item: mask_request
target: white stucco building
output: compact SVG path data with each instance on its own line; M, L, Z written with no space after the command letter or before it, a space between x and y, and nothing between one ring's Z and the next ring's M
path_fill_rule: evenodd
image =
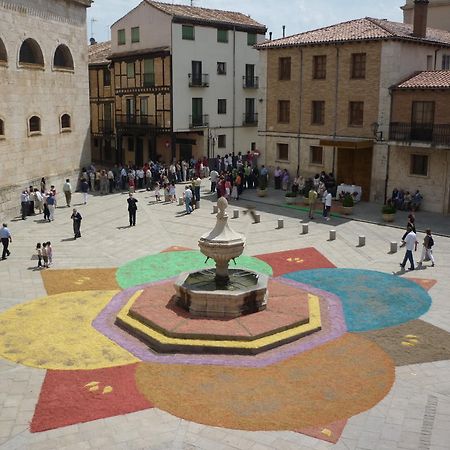
M116 91L123 99L116 102L116 117L127 115L129 120L141 128L140 133L158 133L158 127L142 125L143 120L133 120L143 115L154 114L164 116L164 126L153 140L156 152L165 162L174 157L179 159L230 153L246 152L256 148L258 116L258 105L263 102L259 92L259 55L254 45L263 41L266 30L265 26L242 13L163 3L145 0L111 27L111 59L114 64ZM137 131L127 128L118 139L128 162L132 158L127 146L136 146L130 136ZM151 113L147 111L147 105L142 109L142 98L156 91L160 94ZM131 83L124 82L122 75L117 75L118 63L129 63L133 60L133 67L127 66L127 77L136 79ZM139 67L150 71L146 79L139 80ZM156 62L157 58L170 58L170 64ZM134 160L139 165L142 153L139 149L139 157ZM154 86L147 85L150 78L154 79ZM143 161L147 157L144 140ZM169 98L163 99L166 93L165 88L169 90ZM140 59L154 62L139 64ZM153 68L153 78L149 75Z
M44 177L60 191L64 178L77 176L81 165L90 162L89 127L89 108L86 29L86 8L90 6L92 0L1 0L0 5L0 90L1 94L0 109L0 214L6 216L18 211L20 204L20 192L30 185L39 186L39 180Z

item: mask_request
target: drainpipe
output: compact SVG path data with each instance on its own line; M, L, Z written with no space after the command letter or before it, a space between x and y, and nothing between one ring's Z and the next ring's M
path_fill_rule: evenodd
M176 155L176 142L174 130L174 99L173 86L174 88L173 79L173 21L171 24L170 59L170 98L171 106L170 110L171 124L171 129L170 133L171 137L171 144L172 162ZM155 134L155 148L154 150L156 155L158 154L156 146L157 146L157 139Z
M302 110L302 105L303 97L302 93L303 83L303 50L304 49L300 48L300 67L299 90L299 109L298 128L297 159L298 163L297 170L297 176L301 175L300 174L300 169L301 147L301 132Z
M384 204L386 204L388 197L389 172L390 168L390 161L391 145L388 145L387 153L386 168L385 182L384 191ZM391 99L390 104L390 111L389 120L390 122L392 121L393 109L393 91L391 87L389 90L389 94ZM389 133L388 138L390 141L390 124L389 125Z
M236 29L237 28L233 27L233 98L232 121L232 152L235 153L235 138L236 116Z
M339 76L340 54L339 48L336 44L336 72L335 85L336 83L335 90L335 106L334 121L333 140L337 139L336 138L337 131L338 109L339 87ZM333 152L332 171L335 177L337 176L336 169L336 146L333 147Z

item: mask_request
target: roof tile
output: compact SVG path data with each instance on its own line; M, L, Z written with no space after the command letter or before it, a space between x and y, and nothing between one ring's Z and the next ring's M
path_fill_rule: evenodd
M439 70L437 71L425 71L414 74L413 76L395 86L395 88L400 89L450 89L450 70Z
M111 53L111 41L106 41L104 42L96 43L89 46L88 53L88 58L89 64L98 64L109 63L108 59Z

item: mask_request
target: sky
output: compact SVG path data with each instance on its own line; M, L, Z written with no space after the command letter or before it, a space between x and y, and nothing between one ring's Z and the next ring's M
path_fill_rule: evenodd
M400 6L405 5L405 0L262 0L194 0L195 6L217 9L223 9L245 13L266 26L273 34L274 39L282 36L282 26L286 25L286 35L290 35L353 19L365 17L372 17L402 22L403 18ZM88 11L88 33L90 38L92 30L94 38L99 42L110 39L110 26L133 8L139 4L142 0L94 0L94 4ZM163 0L167 3L190 4L190 0Z

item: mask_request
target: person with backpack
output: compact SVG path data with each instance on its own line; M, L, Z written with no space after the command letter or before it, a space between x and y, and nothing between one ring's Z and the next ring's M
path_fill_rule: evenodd
M419 263L418 261L418 266L421 267L424 260L430 260L432 264L431 263L431 267L435 267L435 262L434 257L432 252L432 248L434 245L434 240L432 236L431 231L430 229L427 229L423 244L422 254Z

